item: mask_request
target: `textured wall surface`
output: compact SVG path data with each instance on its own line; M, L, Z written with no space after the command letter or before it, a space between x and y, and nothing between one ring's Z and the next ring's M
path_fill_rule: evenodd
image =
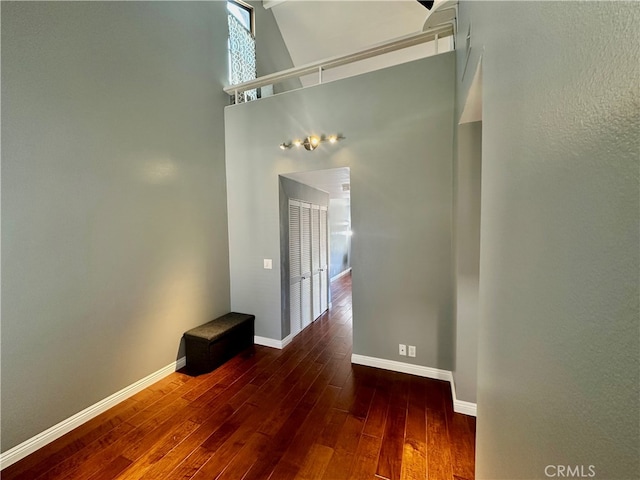
M460 31L464 36L471 21L472 42L469 66L474 67L483 48L483 124L477 458L477 479L544 479L547 464L593 467L597 479L640 479L639 460L640 339L639 322L639 162L640 6L634 2L463 2L460 12ZM459 97L467 90L471 75L460 81L467 51L458 50Z
M230 310L223 109L229 100L222 90L227 81L227 24L225 2L2 2L2 451L8 449L176 360L181 355L180 345L182 332ZM260 29L271 56L265 63L279 69L278 57L287 65L288 54L267 23Z
M387 359L410 361L420 365L451 369L453 360L451 225L454 54L449 53L363 75L227 108L225 112L232 308L256 313L256 334L281 339L278 174L349 166L351 170L351 191L354 340L354 353ZM319 133L342 132L347 138L336 145L324 144L314 152L297 149L282 151L277 147L282 142L314 132ZM398 343L416 342L417 358L398 357ZM262 270L262 258L274 258L274 270ZM420 92L415 95L398 95L397 91Z
M454 240L455 260L454 264L456 297L456 351L454 374L457 399L469 402L476 403L477 383L477 358L479 299L480 226L481 192L481 170L482 122L457 125L456 140L457 144L454 174L454 215L455 229Z

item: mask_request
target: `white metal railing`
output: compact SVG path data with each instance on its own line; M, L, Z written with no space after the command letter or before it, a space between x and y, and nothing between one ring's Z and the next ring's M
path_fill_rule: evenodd
M276 83L310 74L317 73L319 78L319 83L322 83L322 71L342 66L384 54L432 41L436 41L436 52L439 39L454 35L454 29L453 24L444 24L413 34L398 38L366 48L357 52L341 56L334 57L267 75L239 84L223 88L226 93L235 97L235 103L238 103L239 96L242 92L271 85Z

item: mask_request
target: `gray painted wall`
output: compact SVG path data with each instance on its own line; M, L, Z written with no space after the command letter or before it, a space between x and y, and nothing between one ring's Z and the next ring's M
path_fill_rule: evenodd
M476 404L477 382L477 355L479 303L480 221L481 189L481 165L482 127L481 122L457 125L456 138L454 178L454 230L456 310L456 351L454 375L457 399Z
M351 264L350 258L351 244L351 238L347 233L351 228L350 199L346 198L336 198L329 201L330 258L329 275L332 278L350 268Z
M640 8L635 2L463 2L460 9L460 31L463 36L472 22L471 75L483 48L482 204L478 386L477 479L544 479L546 465L593 465L597 479L640 479L639 453L640 350L639 269L639 160ZM472 75L460 81L467 51L458 50L458 97L464 96Z
M438 56L225 109L232 308L256 313L256 334L281 339L280 270L262 270L262 258L274 258L274 266L279 265L278 174L348 166L351 170L351 190L354 339L354 353L447 369L452 369L453 357L451 230L452 206L452 147L454 84L454 53ZM314 152L295 149L280 151L278 144L313 132L320 133L341 132L348 138L336 145L324 144ZM414 342L419 355L414 359L397 356L397 344Z
M289 199L298 200L323 206L328 206L329 202L329 194L321 190L309 186L288 178L281 176L279 178L279 219L280 253L281 293L281 304L282 308L281 317L281 339L286 337L291 333L290 324L290 279L288 274L290 266L289 257Z
M221 91L227 80L227 26L225 2L2 2L2 442L4 451L182 357L180 342L183 331L230 310L224 154L223 109L229 98Z

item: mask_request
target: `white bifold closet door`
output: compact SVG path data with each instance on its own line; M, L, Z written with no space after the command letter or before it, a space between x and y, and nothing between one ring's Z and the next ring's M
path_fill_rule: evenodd
M320 245L321 241L320 212L320 207L317 205L312 205L311 215L312 237L312 286L313 308L313 320L317 319L322 314L321 305L321 288Z
M290 314L291 334L295 335L302 329L301 318L301 282L302 278L301 245L301 232L300 228L301 214L301 202L289 201L289 251L290 269L289 273L290 279Z
M311 309L312 295L311 262L312 257L311 252L311 204L305 203L301 203L301 261L302 265L301 294L301 311L302 329L312 322L312 313Z
M290 310L291 332L293 336L320 316L327 308L328 304L327 231L327 208L294 200L289 200L289 212Z

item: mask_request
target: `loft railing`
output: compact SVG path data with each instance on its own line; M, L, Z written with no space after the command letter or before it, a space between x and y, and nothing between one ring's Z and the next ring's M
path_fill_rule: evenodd
M438 54L438 40L455 34L453 24L445 24L427 29L421 32L402 37L366 48L357 52L346 55L334 57L263 76L253 80L224 88L225 92L234 98L235 103L239 103L240 94L246 91L268 86L294 78L298 78L309 74L318 73L318 83L322 83L323 71L342 66L381 55L435 40L435 53Z

